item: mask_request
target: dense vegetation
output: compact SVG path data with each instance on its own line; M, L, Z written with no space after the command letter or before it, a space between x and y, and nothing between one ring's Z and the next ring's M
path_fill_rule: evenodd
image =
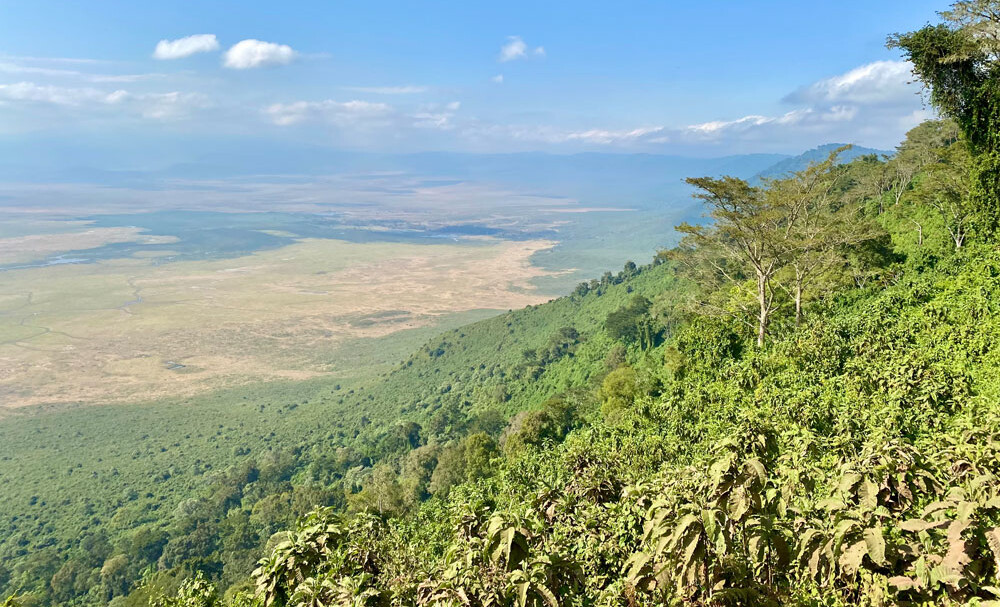
M691 178L713 221L705 226L680 226L685 240L644 268L629 264L618 274L581 284L571 296L457 329L430 341L396 370L362 390L316 387L316 402L291 403L316 415L312 432L261 452L239 444L228 457L232 465L190 470L191 494L168 513L126 494L110 518L81 525L78 540L20 520L9 521L0 573L14 604L213 605L759 605L1000 604L1000 249L997 245L992 136L980 131L1000 106L993 84L1000 3L977 0L957 3L943 24L893 38L911 57L945 118L914 128L891 159L869 155L838 163L838 152L800 172L754 185L735 178Z
M228 586L248 577L271 535L294 524L295 519L318 505L360 509L385 471L378 463L397 468L416 445L422 459L409 480L404 502L409 506L465 477L447 465L437 466L438 456L460 467L454 446L468 435L483 431L496 442L511 416L602 373L608 352L623 354L603 332L605 318L640 294L651 298L671 287L675 280L665 266L638 268L633 265L585 284L577 295L470 324L438 336L417 349L428 333L405 336L391 351L358 353L366 359L405 359L395 370L372 380L339 384L330 380L251 386L204 397L132 406L68 409L5 418L0 429L0 452L6 472L0 482L0 581L8 592L19 590L30 604L102 604L133 591L146 571L168 571L160 577L183 577L202 570ZM404 347L414 353L409 358L395 353ZM432 490L430 475L439 467Z

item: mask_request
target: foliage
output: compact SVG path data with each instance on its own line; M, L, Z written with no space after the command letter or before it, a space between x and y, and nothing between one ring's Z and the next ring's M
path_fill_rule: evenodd
M413 510L341 519L330 536L309 517L263 561L256 575L260 598L269 604L353 603L400 605L609 605L613 604L780 605L994 604L1000 600L1000 411L1000 251L985 243L946 246L955 229L926 196L949 196L947 178L961 191L963 170L952 170L965 150L943 125L924 125L901 148L922 159L912 177L878 193L864 176L895 161L864 158L847 165L822 169L833 181L801 199L807 212L827 216L808 225L827 236L843 228L834 216L846 209L884 228L885 236L871 240L869 226L858 241L836 240L838 280L830 280L825 297L806 300L810 315L783 304L775 290L774 323L767 348L753 348L757 334L744 332L737 320L715 315L688 317L660 342L639 344L629 339L638 323L652 319L652 305L637 297L605 314L603 325L605 372L593 377L590 390L573 390L513 416L494 451L485 433L444 444L437 453L438 468L450 470L446 488ZM926 221L927 241L912 242L907 222L916 216ZM782 264L809 249L790 236ZM794 198L727 183L747 196ZM465 473L473 443L481 446L475 474ZM766 187L794 188L802 174ZM623 361L621 341L638 347ZM935 243L935 258L920 254ZM715 247L710 239L686 245ZM580 348L600 342L592 335Z
M919 30L890 37L890 46L901 48L914 66L914 72L929 88L931 101L942 113L956 120L967 140L973 157L972 171L972 194L982 226L987 231L994 231L1000 221L1000 141L997 137L1000 114L998 95L1000 91L1000 65L998 61L998 32L1000 28L1000 4L995 0L963 0L955 3L951 10L941 13L945 23L926 26Z

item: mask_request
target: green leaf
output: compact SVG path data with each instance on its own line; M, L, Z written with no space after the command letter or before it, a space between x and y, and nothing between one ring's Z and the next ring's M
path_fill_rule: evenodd
M867 549L867 553L874 563L879 566L886 566L887 562L885 554L886 547L881 527L876 527L864 530L864 539Z
M745 468L749 468L758 481L762 484L766 481L766 470L763 464L759 459L751 458L744 465Z
M856 473L849 473L844 475L841 479L838 487L840 492L847 494L851 492L857 484L861 482L862 476Z
M858 489L858 495L860 504L866 511L870 511L874 509L878 506L878 494L879 490L877 485L866 477L861 483Z
M750 504L750 500L745 489L742 487L738 487L731 497L729 505L729 511L732 518L738 521L742 519L745 514L749 511Z

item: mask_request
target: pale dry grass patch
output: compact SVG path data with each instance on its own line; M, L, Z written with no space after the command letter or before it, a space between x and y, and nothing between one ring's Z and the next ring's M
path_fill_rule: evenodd
M254 381L306 379L329 373L349 371L336 355L338 348L356 339L385 339L402 330L432 326L446 315L470 310L518 308L548 300L530 281L547 273L531 264L531 256L555 243L539 240L519 242L479 239L476 243L435 244L362 243L314 239L233 259L152 264L152 260L134 258L79 265L27 269L0 273L0 403L7 407L66 402L107 403L187 395Z

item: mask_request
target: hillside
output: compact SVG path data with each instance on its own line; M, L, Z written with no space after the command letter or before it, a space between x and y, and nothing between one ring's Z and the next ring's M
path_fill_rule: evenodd
M965 143L947 140L891 212L884 209L891 192L864 194L865 174L883 168L867 160L843 165L830 158L763 192L736 180L691 180L714 198L743 197L769 207L761 216L787 211L796 221L773 232L776 239L795 231L800 187L842 192L839 199L807 197L812 217L832 212L835 226L859 212L869 223L850 226L856 240L826 271L825 294L811 298L803 310L778 306L755 344L755 317L738 312L742 296L716 262L699 263L713 239L752 220L755 212L713 214L714 226L681 228L688 236L669 258L599 296L619 299L600 310L583 285L578 295L450 334L430 343L404 366L425 383L399 410L432 413L396 466L376 465L371 478L347 499L349 516L321 507L272 540L272 549L243 587L229 588L228 603L411 605L492 604L538 605L789 604L802 605L993 604L1000 561L1000 408L1000 251L985 234L974 244L914 238L907 217L919 217L926 194L941 191L940 173L961 169L948 158ZM533 411L514 415L497 442L484 426L455 430L445 396L455 391L457 401L507 401L513 409L534 403ZM586 339L565 339L574 333L560 328L546 350L556 361L535 374L538 348L511 357L504 335L530 331L532 346L570 318L589 331ZM655 306L622 297L654 285L656 275L699 281L686 287L700 304L685 314L673 294ZM179 586L189 605L211 604L214 589L204 578ZM177 580L159 575L144 591L153 596L175 594ZM941 129L931 122L912 131L904 150ZM498 390L498 377L531 378L512 390ZM417 505L407 499L423 481L429 496ZM947 215L927 232L948 233ZM705 313L726 302L731 313ZM489 337L493 347L474 346Z
M396 409L403 421L387 432L363 420L357 438L370 469L357 472L342 460L309 466L313 480L345 489L345 502L316 510L270 540L270 553L244 582L226 586L228 604L514 604L519 605L658 604L945 604L993 601L1000 554L1000 480L994 472L1000 457L1000 252L983 231L973 243L954 240L954 217L926 212L926 197L944 192L943 175L961 176L964 142L927 136L950 131L935 122L914 129L902 149L936 146L895 206L893 192L868 189L871 173L900 167L867 159L842 165L831 157L761 191L737 179L694 179L716 223L681 227L686 239L654 265L580 286L575 295L450 332L432 341L363 397ZM783 303L757 311L739 273L740 250L711 248L739 233L786 243L775 264L819 263L816 240L791 240L804 216L819 222L831 243L820 282L795 282L798 272L756 278ZM211 605L215 590L205 577L182 582L167 568L127 601L175 595L187 605ZM787 213L789 224L771 223L775 213ZM740 199L743 211L732 214L730 199ZM913 221L924 222L915 240Z
M81 604L101 604L109 598L102 584L53 588L47 580L70 572L74 580L118 553L130 555L128 564L120 573L125 589L147 566L214 571L235 583L248 574L268 538L317 505L345 506L345 497L370 479L375 462L398 462L414 444L443 444L482 428L497 439L513 412L538 406L553 395L587 385L605 372L605 358L611 342L603 331L606 317L639 294L652 298L670 289L676 279L665 264L608 274L572 295L470 324L434 337L417 350L426 333L402 334L394 352L354 352L366 360L398 358L405 361L374 380L343 386L332 380L271 384L223 391L209 396L127 406L88 407L8 415L0 429L0 481L5 489L0 497L0 584L64 602L74 597ZM243 513L238 549L232 545L233 506ZM530 361L524 353L531 350L541 353Z
M765 352L721 346L732 338L710 326L689 326L666 351L669 365L603 384L603 410L556 444L542 442L509 452L484 479L455 488L447 499L429 503L411 518L358 517L347 521L323 510L306 519L264 562L257 579L264 596L289 597L293 591L332 597L362 597L402 604L460 601L463 592L504 604L663 604L676 596L704 605L740 596L738 604L811 604L819 596L826 604L853 605L857 594L886 596L880 604L918 603L947 604L949 595L991 598L998 548L995 543L999 482L994 467L1000 452L998 417L1000 258L995 250L981 250L907 277L887 290L871 289L844 297ZM333 581L314 590L283 578L284 567ZM284 556L318 538L334 545L291 565Z

